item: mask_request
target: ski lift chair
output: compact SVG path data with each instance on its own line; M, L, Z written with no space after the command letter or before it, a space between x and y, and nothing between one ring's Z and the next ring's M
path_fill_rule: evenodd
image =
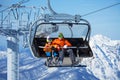
M72 47L69 48L72 48L74 53L76 56L77 58L77 56L85 58L90 57L94 56L93 55L92 51L89 45L90 33L90 25L87 23L73 23L67 22L69 23L58 22L52 23L54 22L50 23L50 22L48 23L44 22L46 23L41 23L38 25L37 26L35 30L34 36L31 47L33 53L35 57L46 57L45 52L44 52L42 47L44 46L46 42L46 38L48 35L53 39L57 38L60 31L61 32L65 35L63 36L72 43ZM65 57L68 57L68 55L65 55ZM77 50L79 51L77 54Z

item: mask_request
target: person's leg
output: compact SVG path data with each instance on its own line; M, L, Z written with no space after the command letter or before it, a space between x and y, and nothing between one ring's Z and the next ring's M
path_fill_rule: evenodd
M75 56L72 49L68 49L67 52L68 53L72 63L72 65L75 61Z
M49 66L51 63L53 59L51 56L51 52L46 52L47 60L45 61L45 65Z
M64 57L64 50L60 50L59 53L59 64L62 65Z
M53 62L56 66L58 63L58 53L56 52L54 52L54 57Z

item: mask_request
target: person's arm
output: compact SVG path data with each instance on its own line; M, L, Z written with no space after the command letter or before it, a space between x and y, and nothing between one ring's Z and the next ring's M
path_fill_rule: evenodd
M52 43L53 47L57 49L58 50L60 50L60 45L58 44L58 40L56 39L52 41Z
M72 45L68 40L65 40L65 45L69 46L73 46Z
M52 41L52 45L56 48L56 47L60 47L59 43L58 45L58 40L56 39Z
M46 51L46 48L47 44L46 43L43 49L43 51L47 52Z
M55 44L56 44L56 39L52 41L53 46Z

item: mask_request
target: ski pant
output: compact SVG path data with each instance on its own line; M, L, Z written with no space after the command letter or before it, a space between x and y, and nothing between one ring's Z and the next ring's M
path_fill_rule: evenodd
M69 56L71 60L72 64L75 60L75 56L72 49L63 49L59 51L59 60L63 62L64 56L64 54L69 54Z

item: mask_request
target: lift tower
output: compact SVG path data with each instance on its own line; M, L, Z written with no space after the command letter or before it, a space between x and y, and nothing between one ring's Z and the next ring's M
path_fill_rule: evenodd
M38 10L34 11L34 14L32 11L33 7L29 7L29 9L25 10L26 8L27 7L22 5L22 4L27 2L30 0L23 0L15 4L13 4L9 7L0 11L0 35L5 36L6 36L7 42L7 80L19 80L19 46L20 36L23 36L23 42L24 47L28 47L26 43L27 43L27 36L29 32L29 28L28 28L30 24L30 15L33 16L34 16L35 13L39 11ZM2 4L0 7L4 7ZM36 17L38 17L37 15ZM34 18L35 20L35 17Z

